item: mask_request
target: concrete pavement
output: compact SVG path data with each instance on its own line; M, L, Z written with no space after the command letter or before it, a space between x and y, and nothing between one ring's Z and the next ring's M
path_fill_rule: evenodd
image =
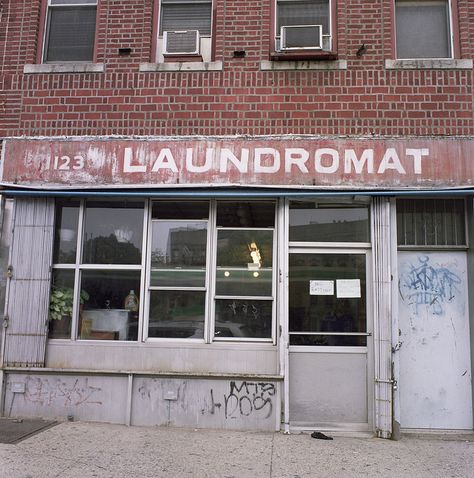
M335 436L331 442L311 438L309 434L291 434L179 429L150 427L128 427L120 425L74 422L65 422L31 437L15 445L0 444L0 478L89 478L93 477L134 478L170 477L255 478L382 477L425 478L474 477L474 435L444 436L405 436L398 442L373 438L352 438Z

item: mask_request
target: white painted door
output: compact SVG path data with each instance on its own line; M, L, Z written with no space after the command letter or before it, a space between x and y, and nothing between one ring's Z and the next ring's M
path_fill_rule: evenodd
M465 252L425 252L403 251L398 255L399 281L400 376L399 382L400 392L401 424L402 428L472 429L472 400L467 276L467 260Z

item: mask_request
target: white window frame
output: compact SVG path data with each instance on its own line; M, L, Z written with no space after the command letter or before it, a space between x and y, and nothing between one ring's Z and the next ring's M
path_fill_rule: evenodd
M76 259L74 263L52 263L52 271L59 270L69 270L74 272L74 294L71 327L71 335L70 339L59 339L51 338L48 340L78 340L86 342L103 342L105 341L94 339L80 339L78 327L79 325L79 311L80 289L82 276L82 272L94 270L98 271L131 270L140 272L140 301L143 301L144 285L144 271L146 263L146 256L145 252L148 223L146 219L148 216L148 200L136 201L144 204L143 212L142 251L140 264L83 264L83 243L85 224L86 199L77 200L79 209L78 226L76 242ZM139 307L138 329L138 341L140 340L141 334L141 327L143 323L143 311L144 307ZM127 343L136 343L137 340L107 340L106 343L120 344ZM110 202L114 202L111 198Z
M333 37L332 33L333 29L333 8L332 2L335 0L327 0L328 4L328 25L329 33L322 32L321 36L322 38L322 48L312 48L308 47L299 49L286 50L282 50L280 46L281 44L281 32L278 26L279 22L278 12L279 4L286 3L291 3L300 0L275 0L274 5L274 12L275 46L275 51L279 52L286 51L294 52L307 50L310 51L332 51L333 47Z
M447 39L450 53L450 56L446 57L427 57L405 58L401 58L398 56L397 39L396 35L397 27L397 23L396 12L398 3L413 4L414 6L418 5L432 1L433 0L394 0L394 17L395 45L395 57L399 60L404 61L406 60L411 61L434 60L450 60L454 59L454 34L453 15L452 0L435 0L439 3L439 1L446 1L447 5L448 15L449 16L448 21L449 30Z
M150 202L148 224L147 253L145 293L145 299L142 340L146 342L177 343L220 343L224 342L251 343L276 343L276 316L277 302L276 298L277 257L278 246L277 237L278 202L271 199L262 199L248 200L248 202L273 202L275 207L274 228L256 227L220 227L216 226L217 216L217 204L226 201L212 199L198 198L197 201L209 201L209 214L207 222L206 273L206 294L204 328L204 335L203 339L193 338L180 338L148 337L148 328L150 300L151 290L177 290L177 288L161 287L150 286L151 258L151 242L152 238L151 215L152 208ZM248 296L216 296L217 250L217 240L218 230L233 230L273 230L272 271L272 297ZM272 302L272 315L271 336L267 338L239 337L215 337L215 303L218 298L244 300L264 300ZM203 290L203 288L183 287L182 290ZM198 220L190 219L182 222L199 222ZM181 200L186 203L193 199ZM230 203L236 200L229 199Z
M46 0L46 8L44 22L44 29L42 43L41 62L46 64L63 63L89 63L93 62L95 46L95 39L97 31L97 15L99 0L95 0L94 4L90 1L84 0L77 0L72 3L63 3L59 2L51 3L56 0ZM78 6L89 7L95 6L96 12L96 31L94 35L93 54L91 59L86 61L82 60L76 60L48 61L46 57L49 44L50 16L50 11L55 8L76 7Z

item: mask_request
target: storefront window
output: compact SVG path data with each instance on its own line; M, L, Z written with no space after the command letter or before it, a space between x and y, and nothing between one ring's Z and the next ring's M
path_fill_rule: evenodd
M209 202L171 202L164 201L152 203L150 269L150 300L148 330L148 338L191 338L204 339L204 331L206 295L206 277L208 230Z
M195 339L199 341L226 340L250 340L271 341L273 337L275 283L274 279L275 203L268 201L178 201L157 200L147 203L140 201L57 201L49 338L126 341L154 339ZM59 330L58 325L62 320L64 327Z
M56 216L53 275L50 299L49 338L76 338L86 340L137 340L141 300L141 273L144 214L144 203L139 201L126 202L122 201L60 201L56 202ZM83 224L79 220L83 216Z
M273 203L265 202L222 202L217 205L217 242L215 304L215 325L214 334L215 338L226 337L241 337L267 339L272 337L273 293L273 244L275 217L275 207Z

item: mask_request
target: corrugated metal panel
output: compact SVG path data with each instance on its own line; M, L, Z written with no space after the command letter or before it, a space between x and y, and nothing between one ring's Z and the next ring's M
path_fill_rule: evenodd
M4 360L6 366L29 366L40 367L44 366L48 316L48 304L54 228L54 201L50 199L36 199L18 198L15 203L11 257L10 263L12 275L9 282L7 312L9 322L6 334L5 355Z
M392 430L392 383L391 360L391 273L390 250L391 238L390 215L390 201L386 198L374 198L372 212L373 267L374 331L375 373L375 386L376 430L378 437L390 438Z

